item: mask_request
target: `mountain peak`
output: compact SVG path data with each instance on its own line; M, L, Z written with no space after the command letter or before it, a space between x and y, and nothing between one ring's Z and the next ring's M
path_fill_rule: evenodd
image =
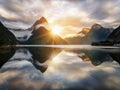
M103 27L99 24L95 23L92 27L92 29L99 29Z
M82 33L85 34L89 32L90 30L90 28L84 28L79 32L77 33L80 34Z
M45 17L42 17L34 23L33 26L40 25L38 24L48 23Z

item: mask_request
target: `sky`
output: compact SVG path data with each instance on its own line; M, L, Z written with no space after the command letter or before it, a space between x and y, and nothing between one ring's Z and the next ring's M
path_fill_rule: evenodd
M81 31L82 28L87 27L91 27L94 23L98 23L104 26L105 27L116 27L119 25L120 21L120 0L0 0L0 20L5 26L15 28L27 28L31 27L32 24L41 17L44 16L48 21L51 26L56 27L54 26L59 26L62 32L61 33L62 35L71 34Z

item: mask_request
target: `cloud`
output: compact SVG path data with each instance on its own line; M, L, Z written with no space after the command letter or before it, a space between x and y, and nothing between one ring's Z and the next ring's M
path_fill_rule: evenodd
M56 23L62 25L62 26L65 32L66 27L70 26L70 27L74 27L70 29L72 29L76 28L75 32L73 31L75 30L70 30L70 32L71 33L76 33L76 29L77 30L79 31L81 28L85 27L89 27L93 25L91 24L98 23L99 23L106 27L115 27L119 25L119 21L118 21L120 18L119 16L120 12L120 5L119 7L120 1L118 0L115 1L113 0L74 0L34 0L24 1L26 0L0 0L0 18L3 23L7 26L10 26L16 28L27 28L31 26L34 22L42 16L45 16L50 24ZM67 32L64 34L68 34L69 32ZM3 17L4 19L4 20L2 19ZM68 29L68 31L69 31L69 27ZM80 29L78 30L79 27ZM73 23L70 23L71 22ZM19 24L16 24L17 23Z
M39 18L37 17L43 16L39 14L42 12L43 12L43 7L45 6L43 6L41 1L37 0L32 0L26 1L22 0L16 1L18 0L1 0L0 5L1 6L0 10L0 14L1 18L5 18L6 23L10 26L9 24L12 22L16 23L31 24L32 21L32 23L37 19ZM39 7L39 3L41 3L40 5ZM16 25L15 27L17 27Z
M118 0L119 1L110 0L106 1L102 0L90 0L92 1L85 0L85 2L83 2L82 7L83 7L85 8L81 8L88 13L91 19L93 19L94 22L98 22L102 24L103 25L108 27L109 25L111 27L116 25L118 25L114 23L115 20L119 20L120 19L118 15L120 14L119 10L120 12L120 6L119 8L120 1ZM86 6L88 7L85 7Z

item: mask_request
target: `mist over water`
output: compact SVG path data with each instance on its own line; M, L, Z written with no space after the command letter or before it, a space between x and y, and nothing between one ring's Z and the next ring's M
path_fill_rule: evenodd
M120 89L119 85L120 79L119 74L120 76L120 64L119 66L120 60L120 56L119 47L98 47L87 45L17 45L16 48L15 53L13 53L7 62L1 67L0 72L0 78L1 76L0 85L0 90L11 90L40 90L62 90L77 90L118 90ZM8 53L7 56L5 53L4 57L5 56L4 58L8 57Z

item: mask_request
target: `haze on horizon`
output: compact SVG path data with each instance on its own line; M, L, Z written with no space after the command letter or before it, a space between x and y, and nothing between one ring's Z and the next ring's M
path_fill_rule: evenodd
M62 31L59 33L62 35L72 34L80 31L82 28L87 27L91 27L94 23L98 23L104 26L105 27L118 27L116 26L120 25L120 0L0 0L0 21L3 22L5 26L15 28L28 28L38 19L43 16L46 18L51 26L54 27L59 26Z

